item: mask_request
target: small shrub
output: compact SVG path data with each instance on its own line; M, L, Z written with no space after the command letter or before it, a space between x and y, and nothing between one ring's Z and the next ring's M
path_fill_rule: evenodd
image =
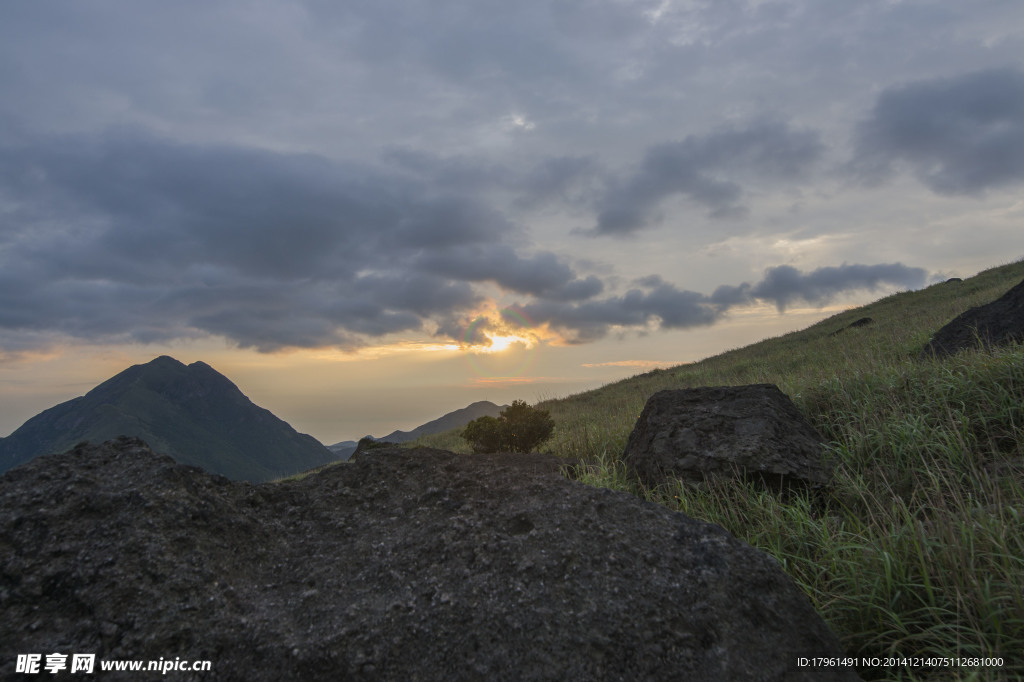
M496 452L502 450L507 450L508 434L507 425L499 419L491 416L484 416L469 422L462 434L462 438L469 442L475 453Z
M463 432L462 437L469 442L475 453L506 452L531 452L551 436L554 428L554 422L547 411L531 407L524 401L514 401L511 406L502 411L498 418L487 416L481 417L469 423Z

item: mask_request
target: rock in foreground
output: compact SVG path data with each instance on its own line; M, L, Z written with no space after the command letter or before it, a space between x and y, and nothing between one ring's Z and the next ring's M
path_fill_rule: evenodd
M626 445L622 460L648 485L657 486L670 477L699 482L709 475L744 476L757 478L777 488L795 484L817 486L827 484L833 469L823 458L822 438L785 394L772 384L743 385L659 391L648 400Z
M386 449L294 482L252 485L206 474L153 453L141 440L122 439L60 455L42 457L7 473L0 482L0 640L5 644L0 677L13 674L14 653L97 653L97 659L212 659L214 671L201 679L237 680L436 679L663 679L750 680L857 679L851 671L797 668L797 656L840 656L838 641L775 561L720 529L621 493L595 489L559 477L557 459L539 455L462 456L442 451Z

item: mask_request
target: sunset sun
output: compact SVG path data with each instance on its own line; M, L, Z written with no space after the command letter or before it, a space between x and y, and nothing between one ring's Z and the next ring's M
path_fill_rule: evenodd
M503 335L493 335L487 334L487 337L490 341L490 345L482 349L484 352L493 353L501 352L509 349L516 344L520 344L527 348L531 347L533 343L532 339L513 335L509 336Z

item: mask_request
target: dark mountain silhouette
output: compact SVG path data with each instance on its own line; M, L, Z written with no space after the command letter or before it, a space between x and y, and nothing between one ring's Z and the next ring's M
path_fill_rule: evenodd
M375 440L393 443L401 443L414 440L420 437L443 432L464 426L475 419L484 416L497 417L507 406L499 406L489 401L478 401L421 425L410 431L397 430L381 438L373 438ZM356 449L359 441L344 441L328 446L335 456L342 459L347 459Z
M484 416L497 417L507 406L499 406L489 401L479 401L449 413L439 418L426 423L408 432L397 430L378 440L396 443L407 442L423 436L439 433L464 426L475 419Z
M6 438L0 439L0 473L40 455L66 451L82 441L98 443L124 435L141 438L175 459L233 479L260 482L310 469L337 458L312 436L299 433L269 411L252 403L231 381L201 361L187 366L166 355L145 364L132 366L82 396L50 408L32 418Z
M333 453L336 459L345 460L349 459L356 449L357 449L359 441L350 440L348 441L342 441L326 447ZM374 440L372 436L368 435L363 438Z

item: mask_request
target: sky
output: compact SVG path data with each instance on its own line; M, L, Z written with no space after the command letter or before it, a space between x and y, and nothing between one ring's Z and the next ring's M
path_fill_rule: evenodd
M81 394L125 368L167 354L187 363L203 360L234 381L253 401L326 444L413 427L477 400L537 400L568 395L658 367L688 362L800 328L853 306L1024 257L1024 4L1016 0L547 0L221 0L0 2L0 435L7 435L37 412Z

